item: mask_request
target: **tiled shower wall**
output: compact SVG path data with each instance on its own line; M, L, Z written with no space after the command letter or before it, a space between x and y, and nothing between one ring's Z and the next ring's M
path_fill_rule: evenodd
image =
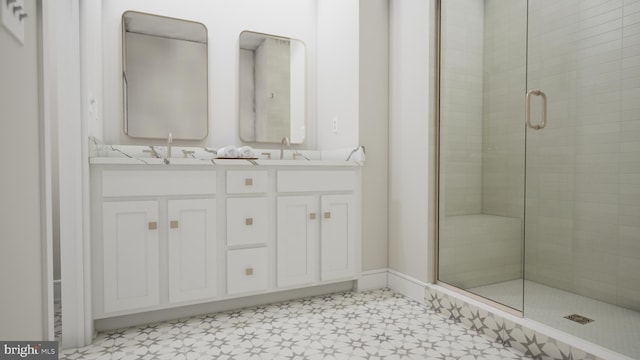
M482 66L483 48L482 44L484 0L447 0L442 9L442 18L447 20L442 22L442 43L447 45L442 47L441 80L441 115L447 120L442 122L441 151L442 160L441 175L441 212L446 216L455 215L480 214L481 208L482 147L483 70Z
M526 32L515 34L508 27L514 23L527 24L524 10L518 19L513 17L510 5L499 7L504 1L496 0L494 15L487 18L485 7L494 2L482 0L448 0L442 3L441 122L441 214L439 258L440 262L440 280L465 289L515 279L522 277L522 251L523 168L523 149L513 149L518 143L511 140L515 133L523 148L523 127L515 125L522 101L510 105L512 99L524 92L525 45L522 40ZM492 41L486 42L485 27L491 27ZM519 194L519 206L505 206ZM513 71L520 75L519 83L512 81ZM515 150L520 156L519 163L513 163ZM515 168L520 171L515 174L507 174ZM487 211L485 203L492 205ZM495 196L487 198L486 192Z
M518 218L480 214L474 215L448 216L440 228L439 267L441 280L461 288L466 289L522 278L522 267L521 246L522 222Z
M525 147L524 116L524 94L526 90L526 71L527 1L521 1L485 0L484 56L483 119L482 123L483 139L482 182L482 213L524 219L524 173ZM521 243L522 235L512 241Z
M548 95L548 126L540 131L529 131L527 140L526 277L532 280L640 311L640 161L640 1L636 0L537 0L529 2L529 89L540 88Z

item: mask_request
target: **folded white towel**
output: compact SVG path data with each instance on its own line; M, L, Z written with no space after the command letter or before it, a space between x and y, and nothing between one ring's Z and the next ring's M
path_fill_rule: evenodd
M216 157L217 158L238 158L239 156L238 150L235 146L231 145L220 148L217 152Z
M255 158L255 153L252 147L250 146L243 146L237 149L240 158Z

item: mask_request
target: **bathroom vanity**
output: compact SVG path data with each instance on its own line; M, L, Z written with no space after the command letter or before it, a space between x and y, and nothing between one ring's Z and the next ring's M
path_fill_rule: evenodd
M360 167L356 162L336 161L267 160L256 161L179 159L169 165L137 162L133 159L117 158L91 158L92 280L93 318L98 319L307 287L358 279L360 268Z
M209 113L211 79L209 55L221 53L223 47L209 48L209 37L220 35L203 23L166 16L166 12L146 12L117 10L120 39L112 39L123 48L121 65L117 70L122 106L112 106L122 110L122 125L109 123L117 132L105 133L105 138L119 145L97 146L102 140L90 139L90 171L92 315L94 320L116 321L120 315L174 313L186 307L248 297L309 288L348 286L359 277L361 246L361 162L349 159L362 147L328 151L322 157L315 141L304 141L317 138L315 119L308 121L307 90L316 84L306 82L314 68L308 68L306 46L302 40L250 31L234 34L233 51L239 53L237 63L228 63L229 69L238 68L240 114L237 121L212 122ZM173 140L194 146L214 143L210 129L216 126L224 134L231 134L227 128L235 126L243 144L267 144L268 153L255 152L261 159L212 159L220 149L194 148L173 148ZM280 160L276 160L276 147L280 143ZM221 142L230 136L220 135L215 142ZM189 57L178 47L192 50ZM214 103L227 103L217 98Z

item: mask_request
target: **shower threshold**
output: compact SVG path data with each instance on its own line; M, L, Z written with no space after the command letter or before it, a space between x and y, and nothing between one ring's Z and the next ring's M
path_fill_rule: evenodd
M525 317L535 321L630 357L640 359L640 312L634 311L544 285L532 281L524 280L524 313ZM522 291L523 281L520 279L468 289L471 292L515 308L522 308L522 299L519 295ZM578 314L594 321L584 324L577 323L566 318L569 314Z

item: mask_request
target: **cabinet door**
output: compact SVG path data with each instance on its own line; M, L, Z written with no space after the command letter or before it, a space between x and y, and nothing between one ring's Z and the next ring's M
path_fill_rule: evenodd
M169 302L171 303L215 297L217 293L217 278L216 203L216 199L191 199L187 200L168 200L168 226L169 284Z
M103 250L104 272L104 312L111 312L141 308L157 305L159 301L159 264L158 221L158 201L122 201L103 203Z
M356 271L355 263L356 259L356 249L355 245L356 231L356 225L354 201L352 195L326 195L321 197L321 207L322 211L321 218L321 239L320 243L321 249L321 280L328 280L337 279L354 276Z
M313 196L294 196L292 197L278 197L277 202L277 282L279 287L310 283L316 281L318 276L318 246L319 214L317 214L317 199Z

